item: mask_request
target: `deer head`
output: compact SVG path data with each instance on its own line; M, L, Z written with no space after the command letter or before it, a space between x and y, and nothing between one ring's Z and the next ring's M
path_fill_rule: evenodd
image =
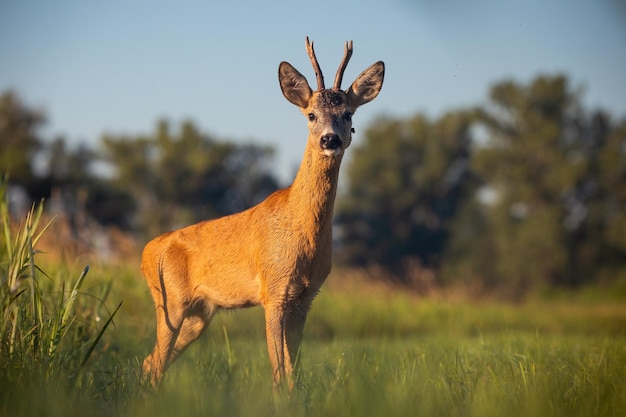
M360 74L347 90L341 91L341 84L344 72L352 53L352 41L346 42L343 59L337 71L334 84L332 89L325 88L323 75L313 49L313 43L306 37L306 48L316 74L317 82L317 90L313 92L305 77L287 62L282 62L279 66L279 81L283 94L288 101L297 106L308 119L309 135L309 146L313 146L318 152L327 157L333 157L341 155L351 142L352 130L352 117L358 107L374 99L381 89L384 77L384 64L381 60L372 65Z

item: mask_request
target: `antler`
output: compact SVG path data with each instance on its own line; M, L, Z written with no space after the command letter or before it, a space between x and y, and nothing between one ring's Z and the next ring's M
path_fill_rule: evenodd
M307 35L306 40L306 49L308 53L310 59L315 71L317 80L318 87L318 91L325 89L324 80L323 75L316 57L313 47L313 41L309 42L309 39Z
M337 71L334 83L333 90L340 90L340 88L344 72L351 57L353 50L353 44L352 40L348 41L350 42L346 41L345 46L344 56L342 61Z

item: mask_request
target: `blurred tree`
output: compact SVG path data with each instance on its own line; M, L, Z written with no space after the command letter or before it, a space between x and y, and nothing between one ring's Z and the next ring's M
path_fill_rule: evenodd
M391 118L380 119L366 131L364 143L354 149L347 170L347 191L339 197L337 209L337 224L340 228L342 246L339 256L343 261L359 265L377 264L393 271L402 279L407 279L403 273L406 265L416 260L423 266L431 268L438 266L450 232L450 222L455 216L460 202L472 187L472 177L469 172L471 137L471 126L474 119L474 111L450 113L433 122L420 115L404 120Z
M44 154L46 169L45 175L49 178L51 182L58 185L69 184L80 184L86 182L91 176L90 166L96 157L95 152L84 146L79 146L74 150L69 149L65 140L63 137L57 137L51 142L43 147L45 149Z
M614 282L620 279L626 283L626 120L612 124L608 115L598 112L592 116L586 127L585 132L589 168L584 179L574 193L569 196L568 203L569 209L565 224L574 233L571 244L572 254L572 270L570 274L576 278L576 282L584 282L594 279Z
M177 133L172 133L167 121L159 121L154 136L126 137L105 136L103 142L110 162L116 170L115 183L135 196L138 203L136 224L151 237L164 231L208 218L220 216L240 211L258 202L277 188L277 182L267 166L267 160L272 154L272 149L253 145L238 145L228 142L223 142L201 132L190 122L184 122Z
M43 145L39 158L41 167L39 173L42 197L52 197L48 208L66 216L71 225L77 230L81 228L88 228L90 220L96 220L100 225L114 226L127 230L131 227L130 217L135 206L133 197L128 193L94 172L94 164L99 161L99 155L92 149L83 145L79 145L74 148L69 147L63 137L58 137L48 144Z
M513 294L523 294L526 289L540 285L566 284L571 285L592 280L610 241L601 236L609 230L604 226L616 197L614 191L624 187L623 153L619 154L620 141L624 140L618 130L612 133L608 121L600 115L589 118L581 108L579 92L572 90L564 76L544 76L535 79L526 86L511 82L498 83L491 90L489 103L481 113L480 120L486 131L486 140L474 151L472 168L483 184L481 191L467 201L455 225L455 234L447 254L450 266L446 275L473 276L486 286L505 288ZM610 231L620 227L618 209L613 212ZM607 147L613 137L613 149ZM606 157L613 161L601 161Z
M92 165L98 156L86 146L79 146L74 149L69 148L64 138L60 137L48 143L39 137L38 130L45 121L43 113L25 106L15 93L7 92L0 96L0 174L9 176L11 183L25 187L32 202L53 196L54 200L49 208L65 215L70 223L75 222L77 216L83 218L88 215L103 223L114 223L118 225L127 223L124 216L130 206L128 196L123 196L119 190L112 189L92 172ZM104 209L113 206L113 210Z
M495 85L490 92L491 104L483 114L483 120L489 132L489 143L474 154L474 169L490 188L495 191L497 197L489 209L489 220L492 226L494 273L510 287L521 290L542 282L555 282L564 279L568 256L565 245L566 239L562 222L565 216L564 195L574 190L583 177L586 168L577 131L578 99L576 93L570 91L564 76L551 77L539 77L527 86L506 82Z
M133 228L153 235L160 230L160 225L162 221L162 208L158 210L154 208L160 207L160 200L156 190L158 180L155 166L156 154L155 139L144 135L134 137L126 136L113 136L105 135L102 139L102 144L104 148L104 157L114 173L111 179L111 183L133 196L135 203L135 209L130 215Z
M33 167L34 157L41 147L41 142L37 130L44 123L45 119L42 113L25 106L14 92L5 92L0 97L0 175L9 175L12 183L24 185L30 193L34 185L34 171Z
M581 104L581 92L571 88L565 76L540 76L527 84L505 81L491 87L488 102L479 110L450 113L435 122L419 115L406 119L387 118L378 120L366 132L364 143L353 151L347 170L347 191L338 200L337 221L340 231L340 259L355 265L378 264L394 272L402 271L408 260L418 259L424 267L444 267L440 276L444 284L454 281L473 282L483 289L500 289L514 296L541 285L576 285L600 279L609 280L626 279L626 121L614 123L602 112L586 113Z

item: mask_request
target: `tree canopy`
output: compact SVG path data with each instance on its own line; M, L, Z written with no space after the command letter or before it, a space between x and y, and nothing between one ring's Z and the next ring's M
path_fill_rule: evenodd
M43 114L39 111L25 106L14 92L4 92L0 97L0 173L6 174L10 173L14 181L31 189L34 175L34 157L41 148L42 144L38 134L38 129L45 121Z
M346 262L361 265L376 263L400 272L403 262L410 258L418 258L421 264L430 267L438 267L450 232L450 223L456 214L457 209L471 187L472 177L470 170L470 128L474 116L472 111L446 114L438 120L432 121L420 115L406 119L384 118L377 121L366 131L362 144L354 149L351 162L347 168L348 188L341 196L337 210L337 223L341 230L342 242L340 257Z
M134 195L139 207L136 213L135 223L153 235L157 233L204 219L217 217L243 210L259 202L278 187L277 181L271 172L268 163L273 153L271 148L249 144L237 145L231 142L222 141L201 132L190 122L184 122L178 132L173 132L167 121L159 121L154 135L133 137L123 136L104 136L103 142L107 159L114 169L113 183L118 187Z
M580 92L573 89L564 76L540 76L526 85L508 80L491 87L488 104L480 108L453 112L431 121L419 115L405 119L380 119L369 128L361 145L356 147L348 172L348 186L338 206L338 219L342 232L343 254L347 262L362 265L381 265L407 278L406 259L419 259L420 265L437 269L441 282L476 280L480 286L491 288L504 287L514 293L542 285L575 285L599 279L624 279L626 229L624 219L626 211L626 148L625 121L613 122L603 111L589 113L582 108Z
M336 207L336 259L346 265L383 268L400 281L411 284L412 268L430 270L439 285L461 284L522 294L530 288L559 285L573 286L593 282L626 283L626 119L614 119L608 112L586 109L582 104L583 91L572 87L565 75L539 76L527 83L506 80L492 85L482 106L451 111L435 118L417 114L407 117L379 117L350 149ZM269 147L231 142L206 134L188 120L173 128L166 120L158 121L153 132L140 135L104 135L98 147L70 147L62 136L49 141L40 137L40 126L46 121L43 114L24 105L14 92L0 96L0 173L26 189L33 200L59 194L74 208L83 208L96 222L132 231L144 238L200 220L238 212L259 202L279 186L270 166L273 150Z

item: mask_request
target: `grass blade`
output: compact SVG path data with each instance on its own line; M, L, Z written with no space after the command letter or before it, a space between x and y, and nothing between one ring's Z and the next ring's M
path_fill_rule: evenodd
M114 317L122 305L123 301L121 301L104 324L102 328L93 341L85 355L80 365L81 370L86 364L98 343L106 330L113 320Z

